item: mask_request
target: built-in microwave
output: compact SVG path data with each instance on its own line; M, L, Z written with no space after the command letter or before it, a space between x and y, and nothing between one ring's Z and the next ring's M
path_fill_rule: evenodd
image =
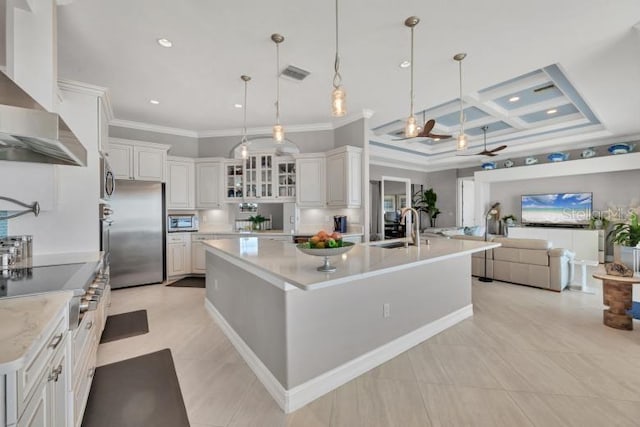
M100 196L102 200L109 200L113 193L115 189L115 177L112 171L106 158L100 156L100 168L101 188Z
M197 215L189 214L169 214L168 217L168 232L197 232L199 223Z

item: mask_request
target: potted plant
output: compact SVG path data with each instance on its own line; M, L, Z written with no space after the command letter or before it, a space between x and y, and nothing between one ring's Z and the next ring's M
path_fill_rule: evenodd
M590 221L589 228L598 230L602 229L606 230L609 226L610 221L605 217L602 215L598 215L594 213L591 218Z
M502 220L504 222L509 226L511 226L515 224L517 220L517 216L516 218L513 214L510 214L503 217Z
M441 212L436 206L437 199L437 195L433 189L434 188L430 188L423 192L421 189L412 196L412 205L417 211L426 213L429 219L430 227L436 227L436 219Z
M253 230L262 230L262 226L266 219L265 217L259 214L258 215L252 216L249 217L249 221L251 221Z
M618 223L614 224L612 229L607 236L614 245L614 260L621 262L629 267L633 267L633 248L638 246L640 243L640 224L637 212L632 212L627 222Z

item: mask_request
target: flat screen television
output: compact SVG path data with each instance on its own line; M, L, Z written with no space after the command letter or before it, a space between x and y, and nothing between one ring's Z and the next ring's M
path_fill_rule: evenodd
M579 226L588 225L591 218L593 193L586 193L560 193L525 195L521 195L521 217L522 223L526 225L557 226Z

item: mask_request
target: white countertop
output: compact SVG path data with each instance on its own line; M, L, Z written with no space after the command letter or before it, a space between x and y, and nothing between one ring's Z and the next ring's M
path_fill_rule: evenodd
M257 236L266 237L307 236L311 236L315 234L314 232L297 232L293 233L280 230L266 230L264 231L249 232L247 231L208 231L188 232L184 232L184 234L199 236L206 236L211 235L229 237L227 236L240 237L259 237ZM354 237L363 236L363 232L349 232L345 233L341 233L343 237ZM175 233L169 233L170 235L175 234L180 234L180 232Z
M307 255L299 251L293 243L248 237L247 238L204 241L207 250L254 269L260 270L303 290L311 290L335 285L357 279L407 268L497 247L501 244L490 242L447 239L430 239L430 245L422 244L420 248L410 246L406 248L385 249L375 246L390 241L356 244L353 249L343 255L330 257L331 264L337 267L337 271L332 273L323 273L315 269L323 263L323 257Z
M67 306L72 296L72 292L53 292L44 294L14 298L0 299L0 375L15 371L21 368L27 355L34 351L37 344L51 333L50 329L54 327L53 320L64 310L68 310Z

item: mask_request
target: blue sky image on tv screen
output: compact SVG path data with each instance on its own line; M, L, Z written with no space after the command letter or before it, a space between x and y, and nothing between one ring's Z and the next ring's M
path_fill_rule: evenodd
M591 216L592 202L592 193L556 193L554 194L530 195L522 195L522 221L526 223L538 223L542 224L546 223L565 224L583 224L588 223Z

